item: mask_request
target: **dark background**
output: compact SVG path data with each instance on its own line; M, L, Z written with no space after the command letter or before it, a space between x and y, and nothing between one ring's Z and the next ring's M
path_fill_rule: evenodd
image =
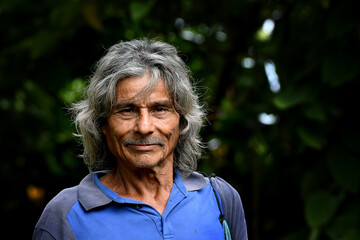
M2 235L18 239L29 239L45 204L63 188L75 185L87 174L87 168L77 156L81 151L81 145L72 135L74 127L66 107L79 99L96 62L107 48L119 41L143 37L156 38L175 45L192 71L204 104L209 111L207 127L203 128L202 135L209 148L198 168L206 173L215 172L233 185L242 197L248 225L249 239L314 240L318 239L345 240L360 239L360 203L359 199L360 171L359 111L360 55L360 10L358 1L312 0L267 0L226 0L222 1L204 0L191 1L145 0L124 1L96 0L29 1L21 0L2 0L0 4L0 133L1 153L0 158Z

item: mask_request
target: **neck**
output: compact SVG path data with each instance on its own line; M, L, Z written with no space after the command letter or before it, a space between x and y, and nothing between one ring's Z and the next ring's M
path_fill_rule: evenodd
M129 198L143 202L153 207L161 214L164 212L173 184L173 167L171 166L158 169L147 169L143 168L132 170L119 166L111 171L105 176L100 179L101 182L124 198Z

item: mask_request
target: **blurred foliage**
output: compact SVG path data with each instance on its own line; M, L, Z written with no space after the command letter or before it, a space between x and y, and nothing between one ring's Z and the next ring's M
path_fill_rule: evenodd
M243 199L248 225L249 239L281 239L285 240L308 239L351 240L360 239L360 202L359 196L360 174L359 127L356 104L359 93L360 61L360 25L359 4L355 1L320 0L316 1L277 0L207 1L180 0L176 1L154 0L118 1L74 0L48 1L2 0L0 4L0 62L1 164L0 171L3 184L1 208L5 221L3 235L16 235L20 238L29 238L45 204L63 188L76 185L88 171L78 156L82 146L73 138L74 126L65 107L80 99L94 64L110 46L121 40L145 37L156 38L176 45L192 71L205 105L209 110L208 123L201 134L210 147L207 155L200 163L200 171L215 172L226 179L237 188Z

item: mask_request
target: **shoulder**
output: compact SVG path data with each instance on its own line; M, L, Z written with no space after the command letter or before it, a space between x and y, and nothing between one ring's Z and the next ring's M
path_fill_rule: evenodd
M234 204L240 204L242 205L241 201L240 196L236 190L235 188L234 188L227 182L223 179L219 177L213 177L212 179L214 186L219 193L222 200L222 202L231 202Z
M78 187L76 185L75 187L69 188L63 190L54 197L47 205L44 210L44 213L50 212L54 212L61 215L61 214L65 214L65 216L78 199L78 190L77 192Z
M237 240L247 240L247 229L243 207L241 199L239 193L228 183L223 179L219 177L213 177L212 180L213 184L219 195L221 199L225 219L228 223L232 237L232 239Z
M67 220L67 215L70 210L74 204L78 201L78 195L77 186L69 188L63 190L52 199L46 206L40 218L35 227L33 239L57 239L61 238L71 239L72 232ZM70 236L66 235L70 234Z

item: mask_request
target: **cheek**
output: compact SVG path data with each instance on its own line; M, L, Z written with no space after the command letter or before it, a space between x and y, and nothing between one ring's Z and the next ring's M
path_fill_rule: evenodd
M121 147L121 142L123 137L126 133L125 125L124 127L123 124L116 122L117 123L111 122L109 122L109 126L103 132L106 138L107 143L109 148L112 152L120 147Z
M165 134L169 140L169 141L178 143L177 142L179 138L180 131L181 129L180 124L178 119L175 119L169 123L168 124L167 130L167 134Z
M124 135L128 132L133 128L133 121L128 121L122 120L118 118L114 117L108 119L108 129L112 129L111 130L112 135L118 138Z

